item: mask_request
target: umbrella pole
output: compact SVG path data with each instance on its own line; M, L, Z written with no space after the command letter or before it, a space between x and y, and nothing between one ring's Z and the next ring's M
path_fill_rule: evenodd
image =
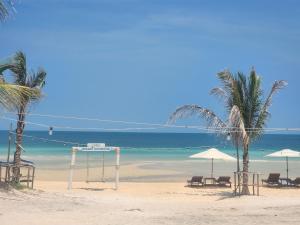
M287 169L287 180L289 177L289 172L288 161L288 157L286 157L286 161Z

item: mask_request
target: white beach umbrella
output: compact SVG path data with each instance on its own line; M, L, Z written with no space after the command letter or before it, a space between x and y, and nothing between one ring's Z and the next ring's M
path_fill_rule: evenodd
M292 157L290 158L293 158L300 157L300 152L289 149L284 149L279 151L278 151L268 155L265 157L285 157L286 159L287 171L286 169L287 173L287 178L289 178L289 174L288 171L289 173L288 158Z
M215 159L218 160L234 161L237 160L233 157L229 155L222 152L215 148L211 148L206 151L195 154L190 156L190 158L195 158L210 159L212 160L211 177L213 177L213 168L214 170L213 164Z

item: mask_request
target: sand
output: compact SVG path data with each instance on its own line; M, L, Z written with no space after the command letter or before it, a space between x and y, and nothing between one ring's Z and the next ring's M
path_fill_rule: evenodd
M7 192L0 190L0 225L18 224L27 225L64 225L68 224L79 225L107 225L128 224L132 225L169 224L191 225L196 224L288 224L300 224L300 189L261 188L261 196L255 196L233 197L231 188L201 188L197 189L185 187L185 183L145 183L125 182L121 183L119 191L114 191L112 183L95 183L75 182L71 191L66 190L66 182L42 181L37 181L35 190L15 190Z
M189 177L198 175L205 176L211 176L211 164L210 160L200 161L202 160L155 161L140 161L136 162L124 163L121 162L120 173L120 177L122 181L131 182L184 182ZM286 177L286 162L284 161L255 161L250 163L250 171L260 173L262 178L267 178L268 174L271 172L281 173L281 177ZM38 180L47 181L67 181L69 174L69 165L67 162L63 168L60 167L56 168L55 164L48 168L38 167L36 175ZM233 173L236 169L236 162L216 161L214 165L215 176L233 176ZM74 176L75 181L86 181L86 170L85 165L77 165ZM289 176L294 179L299 176L300 166L299 161L290 161L290 165ZM90 180L101 180L102 176L102 169L100 164L98 167L90 168ZM105 179L109 181L113 180L115 175L115 167L111 165L105 165Z
M243 224L283 224L288 225L300 224L300 188L260 188L260 196L252 196L234 197L232 188L187 188L185 181L187 177L200 174L206 176L210 174L209 165L205 162L190 165L190 162L141 162L122 165L120 171L121 179L120 188L116 191L112 182L114 173L114 166L109 166L105 168L106 183L89 183L83 182L86 177L86 170L80 167L75 170L73 188L70 192L67 189L68 169L55 169L37 168L35 190L14 190L6 191L0 188L0 225L64 225L68 224L77 225L142 225L158 224L179 225L220 224L224 225ZM284 166L280 164L273 168L271 163L260 167L264 163L258 163L255 168L265 172L261 178L266 177L269 171L278 171L284 174ZM216 163L216 176L232 174L235 164L226 164ZM90 173L91 178L101 179L101 168L91 168ZM296 163L291 163L292 176L296 175L300 166Z

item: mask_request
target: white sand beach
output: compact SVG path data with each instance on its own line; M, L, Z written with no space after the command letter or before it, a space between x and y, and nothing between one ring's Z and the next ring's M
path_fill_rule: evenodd
M143 1L121 0L32 1L0 0L1 55L0 62L0 225L233 225L300 225L300 113L299 98L300 71L299 55L300 1L212 1Z
M66 190L66 182L38 181L35 190L25 190L21 191L15 190L8 192L0 191L0 217L1 225L21 224L26 225L61 225L69 224L80 225L97 224L105 225L128 224L133 225L143 224L147 225L154 224L235 224L298 224L300 220L300 189L261 188L261 196L255 196L233 197L231 188L187 188L184 183L122 183L118 191L112 190L113 183L95 183L75 182L73 190Z
M260 196L252 196L234 197L232 188L192 188L186 187L185 179L178 177L170 182L162 179L175 174L173 170L156 170L143 167L139 165L128 165L123 167L121 173L124 177L135 176L137 181L126 182L121 180L119 190L113 190L114 183L110 182L87 183L79 180L84 178L85 169L76 170L77 178L73 183L73 189L68 191L66 179L69 171L51 170L37 170L37 178L34 190L22 190L0 191L0 217L1 225L19 224L26 225L51 225L56 224L89 225L103 225L128 224L132 225L139 224L226 224L296 224L300 223L300 188L260 188ZM145 182L137 177L153 177Z

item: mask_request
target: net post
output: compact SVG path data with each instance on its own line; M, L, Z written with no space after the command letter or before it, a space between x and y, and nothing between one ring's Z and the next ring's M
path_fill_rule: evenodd
M259 174L257 174L257 196L259 196L259 186L260 188L259 179Z
M120 161L120 149L118 146L115 150L116 156L116 160L115 175L115 190L118 190L119 186L119 177Z
M70 169L69 179L68 186L68 190L71 190L72 188L73 174L73 170L75 165L76 159L76 148L74 147L72 147L71 154L72 154L71 158Z

